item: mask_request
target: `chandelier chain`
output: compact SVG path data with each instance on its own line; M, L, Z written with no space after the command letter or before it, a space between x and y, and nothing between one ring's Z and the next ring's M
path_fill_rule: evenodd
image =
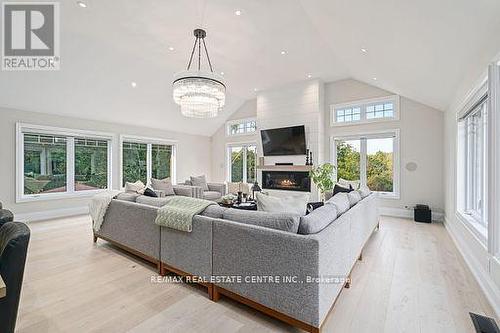
M210 70L213 74L213 70L210 58L208 52L205 41L203 38L203 43L204 47L208 62L210 69Z
M194 54L196 49L196 45L198 41L198 39L197 37L193 46L193 47L189 61L187 68L187 70L189 70L191 66Z

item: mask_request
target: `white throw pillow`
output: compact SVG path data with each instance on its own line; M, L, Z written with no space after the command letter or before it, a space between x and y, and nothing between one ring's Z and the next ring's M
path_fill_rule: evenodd
M166 196L175 195L175 194L172 183L170 178L166 178L161 180L153 178L151 178L151 185L154 190L158 191L162 191L165 195Z
M259 211L274 212L289 213L296 214L302 216L306 215L306 207L309 200L309 194L305 195L300 195L284 197L278 197L272 196L257 192L256 195L257 208Z
M336 205L338 211L338 215L340 215L344 213L348 210L350 209L350 203L348 198L347 193L343 192L336 194L325 203L328 204L332 204Z
M354 206L355 205L360 201L362 200L361 195L358 191L352 191L348 193L347 192L347 196L349 201L350 207Z
M351 181L340 178L339 177L338 183L344 187L350 188L348 187L351 186L353 190L356 190L360 188L360 181Z
M144 194L146 187L142 181L139 180L133 183L129 182L127 182L125 184L125 192L129 192L141 194Z
M207 191L209 190L206 179L205 175L195 177L193 176L190 177L191 185L194 186L200 187L204 190L202 191Z

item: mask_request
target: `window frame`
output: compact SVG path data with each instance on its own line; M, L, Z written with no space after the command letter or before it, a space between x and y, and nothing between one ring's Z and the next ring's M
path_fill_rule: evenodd
M234 120L227 121L226 124L225 128L226 132L226 137L232 137L249 135L253 135L257 133L257 125L256 118L254 117L249 117L251 118L246 118ZM243 133L239 133L231 134L231 126L236 125L236 124L241 125L243 125ZM247 124L251 122L255 122L255 131L247 131Z
M374 123L392 121L396 121L400 119L400 96L396 95L391 95L382 97L353 101L345 103L335 104L330 105L330 127L350 126L369 123ZM393 103L393 117L384 117L367 119L367 107L379 104L385 104L388 103ZM337 113L346 109L355 109L360 108L360 120L345 122L337 122Z
M16 203L39 201L51 200L76 197L88 197L100 192L106 191L112 188L113 163L112 159L114 135L111 133L74 129L55 127L17 122L16 125ZM33 194L24 194L24 135L29 133L38 134L43 134L55 136L64 136L67 138L66 147L66 191L64 192ZM75 146L74 142L75 138L83 138L102 140L108 141L107 152L107 188L103 189L76 191L74 187L75 183Z
M490 98L488 90L488 81L486 77L461 110L456 115L457 128L456 165L457 170L456 175L456 207L455 215L485 246L488 242L488 237L490 225L488 208L489 196L488 192L489 176L489 149L488 144L491 139L489 127L490 115ZM482 214L478 215L473 211L468 211L468 200L470 200L466 194L471 185L470 172L471 174L469 159L475 160L475 156L471 156L474 152L470 152L470 141L467 126L467 119L477 113L477 108L486 106L486 110L484 115L482 133L483 138L482 147L483 160L481 180L482 184L482 195L481 206Z
M246 148L250 146L255 146L256 158L256 171L255 178L257 181L258 170L257 172L258 157L259 159L258 150L258 146L256 142L235 142L226 144L226 178L227 182L232 182L231 177L232 171L231 158L231 154L230 150L235 147L239 147ZM247 149L243 149L243 170L242 179L243 177L242 183L252 184L248 183L247 166Z
M150 181L152 177L152 144L164 145L168 145L172 146L171 167L171 173L170 178L173 185L177 184L176 175L177 177L176 167L177 163L177 147L178 141L170 139L154 138L131 135L120 135L119 144L119 177L120 181L119 188L123 190L124 189L123 180L123 142L131 142L145 144L147 145L146 161L147 171L146 175L147 180L145 185L148 186L150 185Z
M335 181L338 181L337 176L337 152L336 141L360 140L360 181L361 185L366 185L367 171L367 153L366 142L368 139L387 138L391 136L393 137L393 192L381 192L375 191L381 198L388 199L400 199L401 192L400 171L400 129L388 129L388 130L365 132L361 134L341 136L331 136L330 141L331 163L335 166L334 175Z

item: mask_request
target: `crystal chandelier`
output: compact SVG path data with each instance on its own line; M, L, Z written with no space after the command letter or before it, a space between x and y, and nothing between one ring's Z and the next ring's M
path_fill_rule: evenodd
M186 70L176 74L173 83L173 98L175 103L180 105L182 114L187 117L200 118L209 118L216 117L223 108L225 104L225 86L222 77L214 73L205 42L206 31L201 29L194 29L195 41L189 61L188 65ZM210 72L201 70L202 43L204 49L210 70ZM197 49L198 55L198 65L197 70L191 70L191 66Z

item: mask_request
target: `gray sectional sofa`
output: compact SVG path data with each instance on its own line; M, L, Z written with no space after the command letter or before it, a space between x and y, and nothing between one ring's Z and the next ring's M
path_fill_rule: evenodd
M371 233L378 225L377 195L368 195L360 200L349 197L344 193L336 196L307 216L300 217L292 214L237 210L213 205L193 218L193 231L188 233L157 226L154 222L159 203L150 202L144 203L113 199L109 207L100 231L95 236L112 242L156 264L161 274L171 271L177 274L201 277L208 288L209 297L216 302L222 294L307 331L317 332L344 286L348 286L350 273ZM230 280L226 277L241 277Z

